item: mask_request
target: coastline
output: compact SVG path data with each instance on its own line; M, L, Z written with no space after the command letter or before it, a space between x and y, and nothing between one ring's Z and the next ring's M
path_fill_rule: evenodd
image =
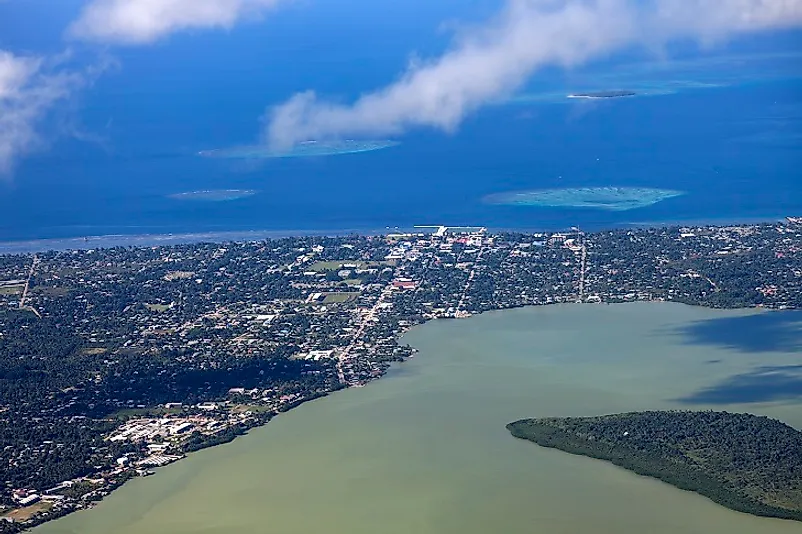
M149 243L163 246L202 241L215 237L232 242L239 235L238 241L244 241L293 236L325 236L348 235L354 233L349 231L333 232L310 232L255 231L247 232L199 233L162 236L155 235L135 236L106 236L111 240L121 238L125 239L144 240L157 239L146 243L135 241L136 246L150 246ZM279 414L342 389L361 386L384 377L390 369L396 368L390 361L379 374L359 384L344 384L343 387L333 388L318 395L297 399L291 403L274 411L264 413L249 426L225 441L205 443L200 447L185 454L182 458L193 452L229 442L246 433L251 429L265 425L274 417ZM406 325L399 330L394 339L398 343L411 329L444 317L426 317L419 322ZM554 302L546 304L532 304L493 308L455 317L469 317L473 315L480 315L486 312L497 312L512 308L550 306L561 302ZM122 486L131 477L127 477L103 489L109 493ZM81 242L81 237L68 240L43 240L35 243L59 241L68 243ZM93 507L95 503L91 502L84 507L65 512L57 517L84 509ZM387 235L388 229L370 234L360 230L359 235ZM47 517L46 520L23 528L27 530L45 522L53 521L56 517ZM754 309L754 307L735 306L727 309ZM715 308L710 305L700 304L692 304L704 308ZM395 363L403 363L409 357L402 357ZM582 304L593 303L584 300ZM522 232L532 232L521 230L514 230ZM106 246L121 246L118 244ZM423 233L417 228L416 232ZM672 224L668 222L663 226Z
M166 233L122 234L107 234L52 238L14 239L0 241L0 255L30 254L54 251L86 250L119 247L141 247L182 245L206 242L216 243L233 242L251 242L269 239L315 236L322 237L341 237L350 235L379 236L400 232L430 233L435 228L405 226L401 227L337 229L265 229ZM768 215L758 217L736 218L727 217L717 218L684 219L657 221L628 221L593 228L589 231L599 231L621 228L662 228L674 226L697 225L723 226L736 225L745 225L783 222L787 215ZM494 227L487 227L490 233L529 233L569 231L569 228L513 227ZM450 228L483 227L482 225L466 226L449 225Z
M784 222L789 218L785 215L768 215L764 216L739 218L716 218L682 219L667 221L641 221L629 222L622 226L645 229L652 228L662 228L674 226L714 226L716 227L738 225L749 225Z
M330 237L338 237L356 234L365 236L386 234L389 229L335 229L331 230L256 230L173 233L139 234L111 234L56 238L0 241L0 254L26 254L53 251L85 250L102 248L127 247L169 246L207 242L219 243L224 242L248 242L289 237L321 236Z
M251 430L263 427L272 421L275 417L313 401L320 401L332 394L355 388L361 388L402 371L404 364L414 357L420 349L416 346L412 346L413 352L411 356L390 363L382 370L381 374L361 384L342 387L309 398L299 399L275 412L265 413L261 420L226 440L205 445L182 455L175 463L188 458L198 452L230 443L250 433ZM564 306L586 306L600 303L583 302L581 303L555 303L540 305L530 305L507 308L498 308L476 313L475 316L498 313L511 310L519 310L529 308ZM88 503L86 507L70 511L25 528L20 532L27 532L35 530L37 526L54 521L76 512L89 511L104 500L99 499ZM431 323L444 320L451 320L451 318L431 318L419 323L407 326L399 333L397 340L401 341L413 330L423 327ZM729 510L741 512L754 517L773 520L782 519L775 516L760 514L755 514L730 507L711 498L713 503ZM110 493L124 486L126 482L138 477L130 476L111 487L107 488ZM666 304L701 308L715 310L711 306L664 302ZM738 307L729 309L732 311L745 310L755 310L755 307ZM688 491L687 489L667 483L672 488L681 492ZM627 305L638 304L643 302L615 303L606 305ZM154 473L171 466L167 465L153 469ZM623 468L636 477L642 474ZM608 460L588 455L582 455L593 459ZM520 439L513 432L510 437ZM699 495L708 498L704 493Z
M333 394L350 389L363 387L373 382L377 382L389 374L399 371L405 362L415 357L420 348L412 346L412 355L390 363L377 376L357 385L347 385L307 398L298 399L278 410L264 413L252 424L231 435L225 440L205 443L196 449L187 452L171 463L175 463L203 450L224 445L248 434L251 430L265 426L278 416L291 411L309 402L321 400ZM91 510L104 499L96 500L92 500L83 508L74 509L24 528L23 532L30 531L38 526L58 519L77 512ZM521 306L510 308L498 308L476 313L475 316L502 312L514 309L534 308L544 306L586 305L600 304L591 302L573 303L555 303L550 304ZM410 325L402 329L395 340L401 341L411 330L422 327L432 322L443 320L449 320L453 318L429 318L420 323ZM106 488L110 494L123 486L135 476L127 476L116 483ZM685 304L679 304L685 306L695 306L700 308L715 309L709 306ZM754 310L754 307L737 307L730 310ZM169 466L169 465L154 468L149 474ZM773 517L760 514L749 514L758 517ZM718 504L727 508L729 507L714 500ZM463 317L468 319L474 315ZM681 492L684 488L677 487Z
M793 492L794 482L789 482L779 491L771 487L779 482L773 476L770 485L756 473L760 462L772 463L767 451L781 449L780 441L788 436L787 430L793 428L777 420L748 414L707 411L677 411L665 410L620 413L594 417L521 419L507 424L506 429L514 437L569 454L591 458L607 462L638 475L662 481L678 489L697 493L726 508L755 516L802 522L802 510L772 505L785 492ZM738 471L710 462L715 456L733 454L748 464L754 451L739 450L738 443L749 443L743 424L761 425L761 431L779 441L764 450L767 456L746 467L739 467L749 478L749 488L760 488L758 495L744 495L726 482ZM659 421L665 424L662 437L656 441L641 429L645 424ZM726 440L731 436L738 436L726 445L717 446L716 442ZM693 434L693 440L684 441L687 433ZM612 432L605 432L605 425L616 429ZM704 445L688 445L695 440ZM622 428L630 428L632 432L622 432ZM792 473L798 469L791 467L787 472ZM797 444L801 434L796 430ZM680 425L681 431L673 430Z

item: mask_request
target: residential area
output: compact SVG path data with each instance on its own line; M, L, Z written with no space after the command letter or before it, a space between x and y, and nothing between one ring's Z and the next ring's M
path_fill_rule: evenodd
M792 218L783 223L751 225L663 227L586 233L576 228L564 232L492 233L483 228L438 228L375 236L299 237L240 243L206 243L153 247L117 248L0 256L0 466L0 532L13 532L90 505L133 476L143 476L198 449L224 443L302 403L347 387L360 387L383 375L393 362L401 362L416 352L402 338L408 329L429 320L463 318L486 311L532 305L660 300L715 307L798 308L802 303L802 224Z

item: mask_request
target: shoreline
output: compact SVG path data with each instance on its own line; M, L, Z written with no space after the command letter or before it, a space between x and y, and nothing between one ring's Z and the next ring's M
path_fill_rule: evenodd
M177 459L164 466L153 468L147 475L154 474L167 467L201 451L225 445L245 436L252 430L264 427L276 417L289 412L309 402L320 401L333 394L353 389L358 389L377 382L415 357L419 350L417 347L412 346L412 354L399 360L389 362L379 375L359 384L346 385L313 396L309 398L297 399L288 405L273 412L264 413L255 423L242 430L224 441L205 444L198 448L184 453ZM636 301L619 303L571 302L558 302L491 309L460 318L465 319L481 315L545 306L586 305L600 304L613 305L629 305L652 301ZM106 498L102 498L88 502L85 507L71 510L24 528L20 532L29 532L42 524L51 522L78 512L91 510ZM432 322L443 320L452 320L456 318L435 317L426 319L419 323L406 326L398 335L395 341L401 341L411 330L420 328ZM107 496L124 486L127 482L140 476L133 475L124 478L112 486L107 488ZM661 304L668 304L702 308L714 310L718 308L698 304L692 304L662 301ZM726 309L731 311L748 310L757 310L757 307L735 307ZM767 519L779 519L776 517L742 512L752 516ZM714 504L736 511L740 511L722 504L714 500ZM685 489L672 485L677 491L686 491ZM782 311L795 311L793 310L778 310ZM512 434L515 439L519 437ZM638 473L633 472L637 477Z
M635 474L659 480L678 489L698 494L725 508L754 516L802 522L802 510L773 504L783 492L792 492L796 481L790 481L780 490L773 489L776 479L767 484L765 479L755 473L761 462L773 462L769 456L753 460L749 457L754 451L739 450L737 442L748 443L747 434L744 424L761 425L761 429L776 440L774 450L783 446L776 444L789 436L784 430L794 428L776 419L756 416L751 414L694 410L663 410L619 413L589 417L565 417L521 419L507 424L506 428L513 437L534 443L544 448L549 448L610 463ZM741 474L750 477L750 486L759 488L759 495L747 495L730 486L726 480ZM747 465L736 469L701 461L700 457L709 460L717 455L725 455L731 453L737 456ZM650 422L670 423L664 429L666 435L655 441L641 425ZM716 447L717 440L724 440L733 435L738 436L727 445L720 445L705 457L705 451ZM721 430L703 426L712 418L727 430ZM694 439L704 444L691 445L685 440L685 433L691 433ZM686 425L682 430L673 430L671 425ZM802 434L796 430L797 449ZM797 470L792 466L788 471L792 473ZM622 427L631 429L626 431L621 433Z
M153 474L198 452L230 443L249 434L251 430L264 427L275 418L307 403L324 399L330 395L352 389L357 389L378 382L390 373L398 369L417 354L420 349L412 346L412 354L399 360L390 362L379 375L359 384L352 384L322 392L309 398L298 399L274 412L266 412L251 425L234 434L230 438L220 442L211 442L191 451L183 453L179 458L167 465L155 468L147 474ZM458 318L446 318L438 317L426 319L422 322L404 327L395 340L400 343L411 330L422 327L432 322L442 320L465 319L486 314L544 306L587 305L601 304L612 305L626 305L636 304L643 301L621 303L607 303L579 302L539 304L493 309ZM97 500L90 501L85 507L74 509L24 528L20 532L28 532L43 524L48 523L77 512L89 511L103 501L104 497ZM132 475L105 489L109 491L106 496L122 487L130 480L139 477ZM665 304L672 304L710 309L717 309L712 307L699 304L691 304L668 302L661 302ZM755 307L736 307L727 309L733 311L760 309ZM770 518L756 514L749 514L758 517ZM794 311L792 310L778 310L782 311Z
M417 233L430 233L429 227L402 226L377 229L364 228L342 229L275 229L233 230L163 233L127 234L107 234L66 237L0 240L0 255L32 254L53 251L61 252L75 250L87 250L120 247L147 247L168 246L203 243L247 242L294 237L320 236L329 237L341 237L350 235L377 236L406 232ZM780 222L786 220L787 215L769 215L764 216L741 218L713 218L683 219L659 221L627 221L590 229L590 232L624 228L659 228L690 225L709 226L747 225ZM569 228L491 227L487 229L491 233L532 233L568 231ZM448 226L453 229L466 226ZM484 225L474 225L476 229Z
M403 363L416 354L418 349L413 347L411 355L402 357L381 367L380 373L360 383L345 383L340 387L331 388L309 397L296 399L292 402L263 414L240 432L223 442L213 442L205 443L197 449L185 453L182 458L186 457L194 452L219 445L233 440L240 436L248 433L251 429L264 426L274 417L310 401L319 399L342 389L349 389L353 387L360 387L383 378L388 372L397 367L393 363ZM566 303L555 301L547 303L506 306L477 311L466 315L446 316L428 316L421 317L419 322L411 323L399 329L394 336L395 343L399 344L411 329L425 325L434 320L449 318L465 318L490 313L513 309L520 309L530 307L548 306ZM284 232L272 232L263 232L218 233L213 235L230 238L235 234L240 236L245 235L252 237L256 240L268 237L285 237ZM56 517L48 517L43 520L32 525L23 527L21 531L26 531L46 522L49 522L74 512L91 508L101 501L102 497L97 501L90 502L81 507L64 512ZM107 495L125 484L132 476L104 488ZM207 237L213 234L185 234L177 236L167 236L176 239ZM732 310L753 310L760 308L756 306L727 306L723 307ZM686 305L711 309L718 309L718 307L701 303L683 303ZM361 231L359 235L385 235L389 232L385 230L370 234ZM158 245L175 245L179 242L167 241L160 241ZM301 235L332 235L325 232L319 233L308 232ZM597 302L591 301L582 301L577 304L591 304ZM634 302L655 301L652 299L639 299ZM158 237L156 236L145 236L140 239ZM416 228L414 232L425 233ZM343 231L342 236L350 233ZM614 302L605 302L609 305ZM18 532L16 529L9 532ZM11 510L5 514L15 511Z
M231 242L250 242L271 239L312 236L341 237L355 234L367 236L384 235L392 229L333 229L331 230L245 230L141 234L109 234L56 238L49 238L0 241L0 254L26 254L53 251L87 250L122 246L143 247L169 246L210 242L214 243Z

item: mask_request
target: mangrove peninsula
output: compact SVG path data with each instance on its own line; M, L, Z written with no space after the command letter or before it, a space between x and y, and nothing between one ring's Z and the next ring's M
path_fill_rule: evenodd
M693 491L733 510L761 516L802 521L802 433L776 420L752 415L722 412L659 411L609 415L600 417L524 419L507 424L507 428L513 436L534 442L540 446L607 461L641 475L655 478L681 489Z
M507 308L575 303L673 302L719 308L796 309L802 305L802 227L795 218L785 223L628 229L597 232L491 233L483 229L453 229L374 236L304 236L240 243L204 243L148 247L130 247L0 256L0 457L4 475L0 491L0 532L16 532L90 506L133 477L144 476L199 449L228 442L294 407L343 388L364 386L416 352L400 340L412 327L434 319L454 319ZM699 437L744 450L744 460L733 467L719 466L703 472L708 496L720 495L723 505L737 499L716 476L740 477L749 489L740 509L759 513L788 506L776 493L765 493L767 472L749 450L734 447L747 438L773 443L781 434L765 420L715 416L718 434ZM786 445L766 446L784 462L793 462L787 446L800 438L788 433ZM681 483L697 472L690 463L674 462ZM698 421L679 420L659 424L691 431ZM666 468L660 459L649 468Z

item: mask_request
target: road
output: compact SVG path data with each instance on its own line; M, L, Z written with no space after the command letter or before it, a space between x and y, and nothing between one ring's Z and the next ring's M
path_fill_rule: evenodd
M35 308L31 307L26 307L25 302L27 298L30 286L31 281L35 273L36 268L39 262L38 256L34 255L32 263L23 291L19 304L19 309L26 309L31 311L35 314L41 319L41 315Z
M381 306L394 289L391 281L381 292L377 300L371 308L365 315L353 337L351 343L338 355L336 368L340 383L344 385L348 385L346 380L345 373L343 366L348 360L350 354L356 344L359 340L370 322L372 322L376 317Z
M483 246L483 242L481 242L476 256L474 260L467 280L457 307L455 309L455 317L469 316L471 314L462 311L464 304L466 298L472 282L474 280L476 271L476 266L480 261L484 250ZM461 257L457 261L459 264Z
M581 268L579 286L579 291L578 302L584 302L585 284L586 277L587 259L587 247L584 241L582 245L581 258Z

